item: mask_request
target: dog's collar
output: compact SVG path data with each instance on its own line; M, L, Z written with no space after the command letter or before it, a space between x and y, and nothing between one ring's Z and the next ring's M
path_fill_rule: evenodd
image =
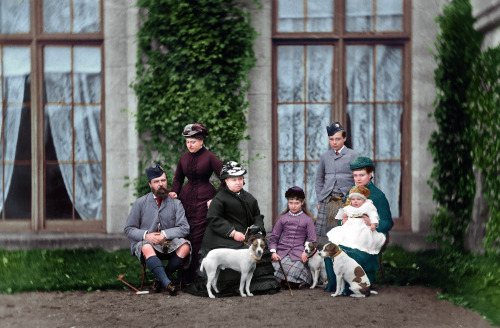
M339 251L335 254L332 256L332 258L337 256L340 255L340 254L342 251L340 248Z
M256 261L260 261L262 259L260 258L255 257L251 252L250 252L251 257Z
M312 257L317 253L317 249L315 249L314 253L307 257L307 258L311 258Z

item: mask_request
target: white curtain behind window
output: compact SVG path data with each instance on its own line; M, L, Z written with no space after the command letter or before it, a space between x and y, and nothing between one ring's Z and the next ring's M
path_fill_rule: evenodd
M2 157L4 168L0 162L0 169L3 169L3 178L0 173L0 213L4 207L4 202L7 198L11 183L18 140L24 94L25 90L25 84L30 72L30 57L29 48L23 47L5 47L3 53L3 63L2 63L4 79L3 95L5 99L6 108L3 108L3 113L0 117L0 124L3 128L2 132L5 142L5 146L0 142L0 155ZM1 187L3 181L3 190Z
M64 104L52 103L46 106L45 112L47 116L59 166L69 198L74 204L76 210L82 219L102 219L102 175L100 129L100 97L101 80L100 69L100 52L99 48L74 47L74 64L72 65L68 48L46 47L45 76L45 87L48 101L66 103ZM74 96L74 107L70 107L72 92ZM71 82L71 73L72 69L74 86ZM75 191L72 189L74 180ZM73 163L75 163L73 176ZM72 131L74 135L74 145L73 138Z

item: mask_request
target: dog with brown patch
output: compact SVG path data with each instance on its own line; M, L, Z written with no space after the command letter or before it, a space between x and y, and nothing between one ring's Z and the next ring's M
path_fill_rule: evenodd
M352 297L365 297L370 295L370 282L363 268L353 259L344 252L334 243L329 243L325 245L320 253L322 257L332 257L333 269L336 276L336 291L330 296L335 297L341 294L345 287L345 282L347 281L353 294L349 295Z
M328 278L327 276L324 259L319 253L318 248L318 243L314 242L306 241L304 245L304 250L307 256L307 263L309 267L313 277L313 282L310 289L314 289L318 282L320 276L322 281L324 285Z
M210 298L215 298L211 290L211 286L218 294L217 282L220 271L227 268L241 272L239 291L242 297L253 296L249 289L250 285L257 262L261 260L263 254L266 247L264 239L256 236L251 236L248 240L251 246L247 249L240 249L220 248L211 250L203 260L200 266L200 271L206 270L207 278L206 288ZM246 292L245 295L244 288Z

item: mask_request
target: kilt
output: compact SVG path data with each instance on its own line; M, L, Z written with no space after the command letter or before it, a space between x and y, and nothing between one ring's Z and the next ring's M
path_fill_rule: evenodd
M167 252L164 251L162 246L158 244L154 244L148 241L143 240L139 242L135 245L134 254L141 262L143 257L142 252L142 248L144 244L148 244L152 245L156 253L161 257L164 255L163 258L167 256L173 252L183 244L188 243L191 249L191 243L187 239L181 238L174 238L171 243L169 247ZM190 250L189 260L184 267L189 266L191 259L191 252Z
M292 261L289 255L288 255L281 259L282 265L287 277L288 282L298 283L300 286L305 284L312 285L312 275L309 268L306 264L301 261ZM279 262L273 260L272 264L275 270L274 274L277 279L284 280L285 278L280 267Z
M327 232L339 225L333 220L328 220L328 208L330 201L332 197L338 195L333 193L327 197L323 200L319 202L319 207L317 216L315 224L316 224L316 232L317 236L326 236ZM341 200L329 206L338 206L337 213L341 206L342 206L343 200L342 198ZM330 210L331 212L331 207Z

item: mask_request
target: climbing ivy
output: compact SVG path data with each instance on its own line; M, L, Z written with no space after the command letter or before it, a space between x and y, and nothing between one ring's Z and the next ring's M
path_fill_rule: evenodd
M439 129L430 136L429 148L433 155L435 165L431 173L430 185L433 193L433 199L438 202L437 214L432 215L431 220L435 233L430 235L428 239L463 248L465 233L471 219L476 185L473 173L473 164L484 177L485 192L484 196L489 206L489 213L484 241L485 250L495 252L500 248L500 169L499 165L500 153L500 75L500 46L481 52L480 47L484 36L473 28L475 20L472 15L472 9L469 0L454 0L444 8L443 15L437 18L442 33L437 37L435 58L438 64L435 73L435 80L438 91L436 95L434 117Z
M474 137L474 146L472 149L475 160L474 162L476 166L484 176L484 186L485 192L484 196L489 206L489 216L487 222L485 239L484 239L486 251L498 251L500 248L500 124L500 45L481 54L475 67L475 74L469 96L471 100L472 118L476 125L476 133Z
M182 153L186 151L183 138L181 134L186 124L200 122L207 126L211 134L204 144L222 160L240 160L242 156L239 146L240 142L249 138L245 133L247 125L245 115L249 104L245 97L249 87L248 73L255 66L256 60L253 49L257 33L251 25L249 10L234 0L139 0L137 4L141 14L140 27L137 35L138 41L138 55L136 79L132 85L138 98L138 105L136 117L136 126L143 148L138 167L141 172L155 161L162 162L171 183L175 167ZM135 181L138 196L148 191L146 178L144 174Z
M437 93L434 104L435 110L431 114L435 119L438 130L432 133L428 146L433 156L434 165L428 182L432 190L433 199L438 203L437 213L431 216L431 225L435 231L428 239L457 247L463 249L465 233L471 219L475 188L472 151L473 147L473 132L476 128L473 123L467 97L473 75L471 68L480 53L480 47L483 36L472 27L475 21L472 15L472 8L468 0L455 0L443 8L443 14L436 19L440 29L435 46L434 57L438 65L434 72L435 84L437 89Z

